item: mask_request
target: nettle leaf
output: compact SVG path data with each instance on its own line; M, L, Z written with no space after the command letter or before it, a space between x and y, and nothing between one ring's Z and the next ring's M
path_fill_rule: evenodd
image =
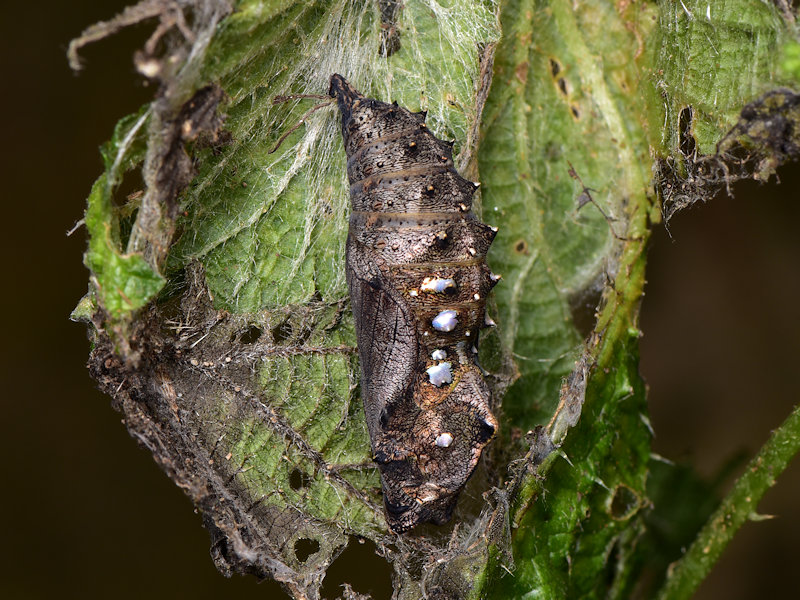
M117 317L143 307L160 291L166 281L137 253L126 253L119 248L119 221L112 216L111 185L104 174L95 183L88 199L88 206L85 218L86 225L92 239L84 259L93 276L93 290L102 306L107 310L111 317Z
M317 598L326 570L353 536L371 540L394 568L396 598L627 596L641 574L650 444L644 385L638 374L638 308L644 284L645 246L663 200L670 213L741 177L765 177L799 150L796 53L786 16L767 3L730 2L638 4L491 1L297 2L186 0L185 22L174 18L174 6L147 1L86 32L73 49L128 24L159 17L162 25L136 60L139 71L161 81L159 97L137 115L123 119L103 152L106 168L91 194L87 216L92 292L76 312L96 325L90 369L124 415L129 429L203 512L217 568L275 578L296 598ZM481 356L502 423L489 460L465 491L452 523L396 537L388 532L358 389L359 369L344 273L349 191L337 109L297 94L326 95L332 73L341 73L367 96L428 112L427 124L437 137L455 140L456 165L463 175L482 182L482 220L501 228L487 260L504 278L489 303L499 327L482 340ZM122 176L141 168L145 191L127 203L114 200Z
M527 428L543 423L559 401L558 383L569 371L581 333L581 311L594 310L597 292L603 299L582 357L588 366L581 419L560 446L559 457L535 461L535 444L527 459L536 465L535 473L523 473L509 495L514 573L493 567L487 585L474 597L628 597L647 558L641 550L651 434L646 411L645 388L638 374L638 306L644 285L645 247L651 224L659 220L658 194L677 210L674 188L692 189L691 201L708 199L715 190L741 177L768 176L779 163L797 154L797 95L789 90L770 91L781 85L797 85L797 79L780 67L781 47L791 30L774 5L748 2L631 4L624 7L602 2L505 3L502 12L503 39L495 57L494 84L483 115L485 136L478 155L484 186L484 207L510 216L488 259L506 274L507 285L496 289L505 352L512 352L521 376L503 400L508 422ZM561 404L575 402L575 370L561 394ZM556 432L560 411L547 431Z
M651 47L654 65L659 67L656 85L663 98L667 125L652 130L661 134L659 153L675 155L681 151L682 137L693 136L699 154L712 154L723 133L729 131L739 120L743 105L779 86L796 83L796 78L782 72L780 67L781 49L790 41L790 30L775 4L759 2L720 2L662 3Z
M413 110L428 110L428 125L437 136L456 140L457 161L461 172L473 171L480 113L489 82L490 52L499 37L497 6L489 2L458 3L410 2L396 7L341 1L298 3L239 2L228 16L211 26L220 13L198 8L187 24L196 34L175 33L163 42L172 49L185 37L190 49L172 52L191 61L177 70L167 57L139 57L140 71L159 74L166 90L148 110L147 152L127 138L115 151L121 173L142 162L147 191L126 244L140 260L167 280L156 302L117 317L114 338L98 332L92 365L94 376L114 395L130 430L152 450L156 459L202 510L213 538L213 554L220 570L250 572L280 580L294 596L316 598L327 567L354 536L371 539L394 564L408 598L419 595L419 577L408 576L409 568L428 555L433 542L423 537L398 543L384 523L379 475L373 463L358 388L358 364L344 273L349 196L339 118L334 105L304 116L316 100L272 101L278 96L327 93L331 73L340 72L367 95L394 100ZM158 187L182 179L191 168L196 176L173 197ZM272 154L278 140L303 118L303 124ZM446 548L448 529L434 534ZM208 112L224 116L224 126L208 117ZM173 232L169 246L163 251L164 232ZM483 503L475 501L470 519L474 519ZM120 222L120 214L110 213L108 223ZM109 308L100 296L97 308ZM402 30L399 43L391 34Z
M560 401L584 407L576 428L564 436L564 427L555 423L548 430L561 445L559 453L539 463L534 473L520 474L521 484L510 493L514 573L497 571L484 591L496 599L529 595L544 598L578 597L623 587L631 573L620 567L640 528L639 514L646 503L645 487L650 441L643 384L638 374L636 314L643 284L644 253L649 219L658 217L651 177L650 146L643 117L648 113L639 89L646 84L636 57L645 60L643 44L654 24L654 7L631 6L621 14L613 4L595 3L578 7L555 1L533 7L510 4L502 14L503 32L514 31L501 42L495 60L495 81L508 84L492 88L484 117L485 139L479 154L486 208L513 216L503 229L510 234L497 242L489 260L501 263L507 286L496 289L506 351L512 351L522 376L504 398L503 408L510 421L526 430L547 422ZM578 367L559 398L560 382L573 370L576 357L583 357ZM596 322L595 311L602 294L602 310Z
M145 152L144 143L144 128L147 121L147 112L144 108L138 113L124 118L117 124L112 139L101 148L105 169L105 173L95 182L88 200L88 206L84 220L90 236L90 243L83 260L93 276L92 288L102 306L113 320L145 306L163 287L165 280L144 258L140 253L128 252L125 248L127 240L122 229L129 231L130 227L125 225L136 208L136 202L131 202L115 207L112 198L114 189L120 182L123 174L143 161Z

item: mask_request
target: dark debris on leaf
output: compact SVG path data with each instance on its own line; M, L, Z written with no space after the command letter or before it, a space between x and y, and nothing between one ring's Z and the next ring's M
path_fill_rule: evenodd
M675 213L700 201L704 202L724 188L730 196L732 183L744 179L767 181L781 164L800 158L800 94L788 89L771 90L742 108L738 122L718 143L714 154L698 156L691 132L692 111L689 106L681 112L681 144L679 156L660 160L656 166L656 181L662 200L664 218L667 222Z

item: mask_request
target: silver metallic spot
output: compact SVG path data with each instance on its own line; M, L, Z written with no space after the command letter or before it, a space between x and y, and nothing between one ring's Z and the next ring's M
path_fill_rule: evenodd
M449 447L453 441L453 437L451 433L447 432L443 432L438 435L435 441L436 446L440 447L445 448Z
M450 362L444 362L431 367L426 370L430 380L430 383L440 388L443 384L448 384L452 383L452 375L451 368L452 366Z
M447 356L447 352L441 349L437 349L432 352L431 357L434 360L444 360Z
M420 287L422 291L439 293L443 293L449 290L453 290L457 287L455 281L451 278L439 278L427 277L424 278Z
M456 310L446 310L439 313L432 321L432 325L435 330L443 332L448 332L453 331L456 327L458 322Z

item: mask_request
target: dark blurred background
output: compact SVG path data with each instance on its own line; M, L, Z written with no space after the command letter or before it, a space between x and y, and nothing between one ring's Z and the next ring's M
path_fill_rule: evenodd
M129 436L106 398L97 391L84 366L89 348L83 326L67 321L68 314L87 289L87 273L81 262L86 230L65 234L81 218L90 185L102 170L97 146L107 140L117 119L135 110L154 93L133 70L130 53L148 37L150 26L134 28L82 51L86 70L75 76L64 59L68 42L92 22L114 16L127 2L119 0L67 2L7 3L0 26L5 141L0 152L9 218L2 238L6 277L2 311L7 323L2 362L5 421L0 442L6 466L2 496L3 534L0 589L3 598L154 598L284 597L276 584L238 576L228 580L217 573L209 556L209 539L190 503ZM734 198L721 198L676 216L670 225L672 239L659 229L652 244L647 291L642 313L642 371L649 383L656 452L673 460L693 463L704 477L712 478L737 451L752 455L797 402L800 279L798 227L800 175L796 164L781 169L782 186L738 185ZM800 534L800 465L794 463L762 501L759 512L777 515L773 520L745 525L696 596L704 599L780 597L796 591ZM388 573L355 589L388 599ZM346 570L335 564L325 588L331 592L344 580ZM361 565L369 563L369 553L355 549L350 556Z

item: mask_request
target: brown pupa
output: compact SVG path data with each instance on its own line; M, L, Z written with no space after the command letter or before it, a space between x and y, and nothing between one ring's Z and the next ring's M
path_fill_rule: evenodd
M361 389L374 459L380 468L388 526L399 534L423 522L445 523L451 516L459 494L477 466L482 452L498 428L490 408L491 396L476 359L478 333L487 323L485 298L500 278L492 274L484 259L497 230L478 221L471 211L472 197L478 186L460 176L453 166L452 144L436 138L425 126L425 113L413 113L404 108L364 97L339 74L331 76L329 95L336 99L340 108L352 205L347 246L346 266L362 373Z

